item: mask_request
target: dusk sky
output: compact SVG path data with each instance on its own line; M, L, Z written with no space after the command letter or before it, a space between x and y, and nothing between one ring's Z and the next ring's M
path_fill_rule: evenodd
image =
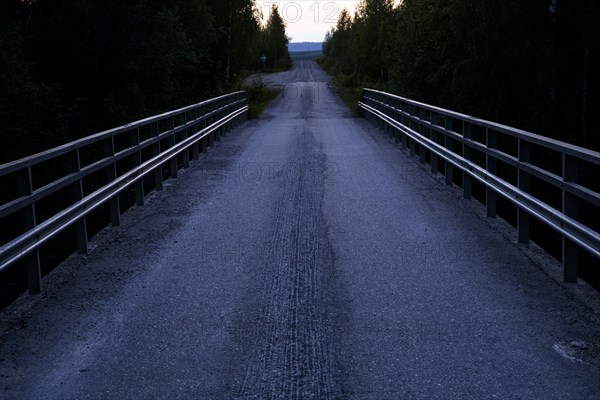
M324 1L306 0L286 1L258 0L257 4L259 8L263 13L264 21L268 18L271 5L277 4L280 12L287 25L287 33L291 38L291 42L322 42L326 33L330 28L336 24L340 12L345 8L349 10L351 15L354 15L355 8L359 0Z

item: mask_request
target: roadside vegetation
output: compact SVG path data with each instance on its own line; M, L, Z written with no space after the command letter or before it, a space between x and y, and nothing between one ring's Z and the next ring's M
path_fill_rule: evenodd
M282 89L264 85L260 80L258 80L249 85L245 86L244 89L247 93L249 106L249 119L257 119L261 114L269 103L277 97L281 93Z
M49 0L7 0L0 3L0 143L0 164L50 148L75 139L241 88L249 71L288 69L291 64L284 21L274 5L265 24L261 25L260 12L253 0L173 0L165 1L149 0L117 1L69 0L60 2ZM260 59L264 53L266 61Z
M323 62L323 58L319 58L318 62L327 73L332 76L333 84L338 95L342 100L352 111L354 117L360 117L360 110L358 106L358 102L362 94L362 88L369 85L359 85L353 77L342 73L337 72L328 65Z
M345 10L340 14L337 24L326 36L320 63L334 78L337 87L345 101L353 107L361 87L378 88L420 101L499 122L590 148L600 149L600 127L593 123L594 111L600 108L600 82L592 71L600 70L600 25L595 22L600 16L600 3L590 0L564 1L510 0L499 2L482 2L478 0L405 0L401 2L390 0L361 0L355 15L351 15Z

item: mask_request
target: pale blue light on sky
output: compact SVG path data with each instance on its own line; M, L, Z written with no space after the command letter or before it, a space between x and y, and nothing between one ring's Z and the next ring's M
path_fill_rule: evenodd
M269 15L271 5L277 4L281 15L287 24L286 31L292 42L322 42L326 34L336 23L342 9L346 8L353 17L358 0L341 0L335 1L319 0L321 1L313 0L280 1L272 0L257 0L256 4L263 14L263 21L266 21Z

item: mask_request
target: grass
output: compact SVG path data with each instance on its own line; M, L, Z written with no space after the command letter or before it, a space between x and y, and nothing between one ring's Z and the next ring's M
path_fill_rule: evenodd
M249 119L257 119L269 103L281 93L282 89L264 85L260 80L245 86L241 89L246 91L248 97L249 109ZM355 86L355 80L350 76L342 74L333 74L322 62L318 63L325 69L327 73L333 76L333 84L336 92L347 106L351 109L354 117L360 117L360 111L357 104L362 94L362 86Z
M360 110L357 104L362 94L362 86L356 86L356 82L351 76L340 73L336 73L326 63L322 62L324 60L322 59L317 60L319 64L332 78L335 91L346 105L351 109L354 117L360 117Z
M277 88L266 86L261 82L259 81L243 87L247 94L249 107L249 119L257 119L264 110L268 104L280 94L282 90L281 88Z
M337 93L343 101L352 111L354 117L360 117L360 111L358 106L358 102L361 97L362 93L362 87L348 86L344 83L345 77L337 75L333 77L333 81L334 87Z

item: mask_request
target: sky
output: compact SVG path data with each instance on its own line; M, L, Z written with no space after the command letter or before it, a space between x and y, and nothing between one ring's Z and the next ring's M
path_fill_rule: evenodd
M263 13L264 22L268 18L270 11L271 5L277 4L280 13L287 25L286 30L288 36L291 37L291 42L322 42L326 34L337 22L338 17L342 9L346 8L353 15L359 0L339 0L335 1L319 0L305 0L287 1L265 0L256 0L256 4Z

